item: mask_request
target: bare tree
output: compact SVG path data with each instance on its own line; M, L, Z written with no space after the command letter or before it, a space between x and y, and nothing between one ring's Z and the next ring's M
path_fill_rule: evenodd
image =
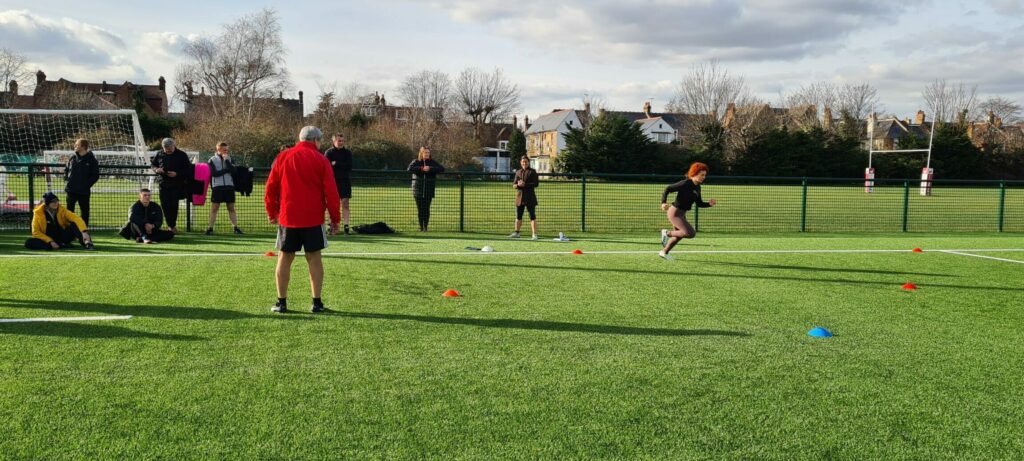
M734 103L739 106L749 105L753 100L746 86L744 77L732 75L716 61L709 61L693 66L690 70L682 79L673 98L667 106L669 112L692 114L709 117L709 121L722 121L725 116L725 109L729 103Z
M8 91L10 82L14 81L18 83L18 93L31 93L32 87L28 85L33 82L32 75L28 68L28 60L27 56L5 47L0 47L0 92ZM0 106L10 106L15 100L17 95L10 95L7 101L0 100Z
M990 113L1004 124L1015 124L1021 122L1022 107L1014 101L999 96L991 97L977 105L977 113L974 119L985 117Z
M834 113L838 114L844 111L856 119L866 119L870 113L883 110L878 98L877 90L868 83L857 84L847 83L840 88L837 101L838 107Z
M423 70L405 78L398 90L400 97L408 108L415 113L410 115L418 120L425 120L437 123L443 122L446 114L452 102L452 82L448 74L435 70Z
M950 122L973 113L976 103L976 85L968 87L962 82L955 84L948 83L945 79L939 79L926 86L922 92L922 96L930 113L934 114L935 120L941 122Z
M455 83L455 105L463 115L469 118L473 125L475 139L479 139L482 125L496 121L502 121L508 119L519 107L520 94L517 86L505 78L501 68L496 68L491 74L476 68L467 68L460 74Z
M783 96L783 102L785 107L794 108L800 106L815 106L815 115L817 117L819 109L823 110L826 107L831 108L835 108L838 102L842 88L834 83L826 81L819 81L807 85L803 85L796 90Z
M185 48L186 62L178 67L176 90L188 103L192 97L193 85L198 85L212 97L207 99L213 115L230 114L242 114L246 120L252 119L259 99L271 97L291 87L288 71L284 66L287 52L281 37L281 25L276 12L271 9L264 9L256 13L241 17L234 22L223 26L221 33L215 37L203 37L190 42Z

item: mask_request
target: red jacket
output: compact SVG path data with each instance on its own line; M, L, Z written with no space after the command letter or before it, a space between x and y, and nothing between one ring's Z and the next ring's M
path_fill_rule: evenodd
M318 150L315 143L308 141L302 141L282 152L273 163L266 185L264 198L266 211L270 219L276 219L280 225L289 228L302 228L323 225L325 209L329 212L331 223L336 224L340 222L340 201L331 165L328 161Z

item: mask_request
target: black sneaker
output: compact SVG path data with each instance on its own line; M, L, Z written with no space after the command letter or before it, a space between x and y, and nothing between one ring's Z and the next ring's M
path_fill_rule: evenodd
M96 250L92 242L88 242L90 243L85 244L85 249L88 251L94 251Z
M271 308L272 312L279 313L286 313L289 311L288 310L285 303L278 302Z
M345 235L349 235L350 234L350 230L349 225L345 225L343 231Z
M244 234L240 228L238 227L234 227L233 232L233 233L238 235L242 235Z
M325 308L323 304L313 304L311 307L311 312L314 313L321 313L325 311Z
M210 236L208 235L213 235L214 231L212 228L208 228L205 232L205 235Z

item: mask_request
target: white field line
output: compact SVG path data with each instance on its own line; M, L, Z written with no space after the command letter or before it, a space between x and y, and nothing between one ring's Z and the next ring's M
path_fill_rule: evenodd
M107 257L111 258L156 257L265 257L263 253L106 253L99 252L83 253L58 253L47 252L35 254L18 254L0 255L0 258L98 258ZM518 255L572 255L572 251L504 251L486 252L466 250L462 251L438 252L323 252L324 256L336 257L379 256L487 256ZM691 250L679 248L677 253L684 254L859 254L882 253L909 253L913 250L897 249L804 249L782 250ZM657 250L583 250L585 255L627 255L656 254ZM977 249L938 249L924 250L928 252L1024 252L1024 248L981 248Z
M51 322L94 321L127 320L133 317L130 315L123 315L121 316L103 316L81 317L58 317L36 318L28 318L6 319L0 318L0 323L18 323Z
M1024 264L1024 261L981 255L979 255L963 252L960 250L940 250L941 252L950 254L973 257L1012 263ZM976 250L969 250L972 251L978 251Z

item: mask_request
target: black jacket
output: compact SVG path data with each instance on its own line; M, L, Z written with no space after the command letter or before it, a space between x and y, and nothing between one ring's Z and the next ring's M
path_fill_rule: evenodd
M192 165L186 153L176 148L171 154L167 154L161 150L153 158L151 163L154 168L164 168L164 173L159 174L158 179L162 187L172 187L184 192L188 183L191 182L194 175L194 165ZM172 178L166 174L171 171L176 172L176 176Z
M669 192L677 192L676 200L671 204L678 209L689 211L695 202L699 208L707 208L711 206L709 203L703 201L701 197L700 186L693 183L691 179L684 179L684 180L673 184L667 187L664 191L662 197L662 203L666 203Z
M86 195L90 194L91 188L99 179L99 167L98 162L93 152L89 151L85 155L81 156L73 154L67 163L64 174L66 183L65 192Z
M350 182L350 175L353 167L352 152L345 148L340 149L332 147L323 152L331 164L336 182L339 184Z
M412 175L411 189L414 197L419 198L433 198L435 193L436 175L444 172L444 167L432 159L424 161L415 160L410 163L407 169ZM431 171L425 172L421 171L422 166L429 166Z
M163 225L163 214L161 206L158 203L151 201L148 206L144 206L141 201L137 201L130 209L129 222L136 225L140 229L144 229L145 224L151 224L158 229Z
M253 189L253 173L250 168L244 165L240 165L235 167L233 174L233 181L236 192L244 196L251 196Z
M538 203L535 190L539 185L539 177L537 172L534 168L518 169L514 178L514 185L516 192L515 205L520 206L524 205L529 206L536 206ZM518 185L519 181L523 181L524 185L521 187Z

